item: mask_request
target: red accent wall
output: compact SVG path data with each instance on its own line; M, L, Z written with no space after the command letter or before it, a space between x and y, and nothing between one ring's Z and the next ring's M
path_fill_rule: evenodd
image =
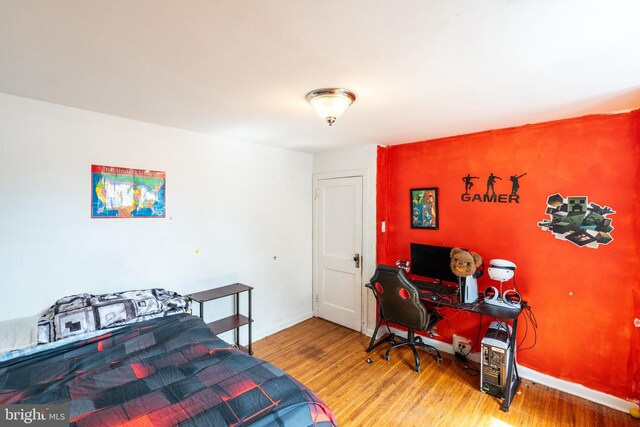
M640 109L628 113L591 116L421 142L379 148L377 186L377 263L393 265L397 259L410 259L409 242L449 246L462 246L479 253L487 263L491 258L503 258L515 262L518 287L532 308L538 322L536 346L532 349L518 353L518 362L531 369L625 399L640 401L640 328L634 327L634 318L640 318ZM588 201L612 208L613 242L594 249L559 240L536 225L549 217L545 214L547 197L556 193L564 196L588 196ZM439 230L410 229L409 188L439 187ZM470 192L485 193L487 176L492 172L503 179L495 184L496 192L509 194L511 189L510 175L528 173L520 179L519 203L463 202L464 185L462 179L467 173L480 177ZM441 340L450 342L452 332L475 340L478 333L478 316L462 313L438 324ZM498 284L485 275L479 279L479 290ZM530 324L524 348L533 343ZM520 339L525 333L525 322L521 320L518 332ZM386 233L381 232L381 221L386 221Z

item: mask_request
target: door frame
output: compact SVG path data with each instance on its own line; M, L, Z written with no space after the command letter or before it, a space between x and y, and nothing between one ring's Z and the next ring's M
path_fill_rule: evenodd
M364 169L336 172L318 173L313 175L313 179L312 198L313 202L312 261L312 298L313 316L318 317L318 303L317 299L318 291L318 266L319 262L318 233L319 222L318 209L319 209L318 202L319 180L360 177L362 181L362 240L361 245L362 249L361 260L361 281L362 285L360 291L360 332L367 332L367 314L368 302L366 290L364 284L369 280L365 278L371 270L372 262L375 268L375 250L370 251L371 243L367 232L371 219L372 212L369 205L370 201L369 186L369 171Z

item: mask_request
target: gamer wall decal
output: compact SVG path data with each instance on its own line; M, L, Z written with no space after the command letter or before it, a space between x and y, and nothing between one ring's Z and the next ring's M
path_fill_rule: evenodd
M617 212L607 206L602 207L593 202L589 203L587 196L576 196L563 198L561 194L556 193L548 197L546 212L549 216L549 220L542 220L537 224L542 230L551 232L557 239L569 241L580 247L584 246L597 249L600 244L609 244L613 239L610 233L614 229L611 224L612 220L606 216Z
M503 183L498 183L498 181L503 181L502 177L495 175L492 171L486 180L486 192L471 194L470 192L474 184L474 179L482 179L478 176L473 176L469 173L462 178L464 185L464 192L461 196L462 202L480 202L503 203L519 203L520 196L518 192L520 188L520 178L524 177L528 173L516 174L510 175L509 179L511 187L510 193L498 193L495 188L497 184L501 186L508 185L505 179Z

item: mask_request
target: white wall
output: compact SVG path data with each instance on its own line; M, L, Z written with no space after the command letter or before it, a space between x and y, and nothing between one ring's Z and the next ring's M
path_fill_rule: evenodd
M324 174L343 173L348 174L354 171L363 171L366 175L366 188L363 188L363 229L363 261L362 268L364 286L374 274L376 265L376 182L377 160L377 147L373 144L349 149L339 150L317 153L313 157L313 170L315 177ZM376 317L375 308L375 299L367 289L363 287L363 311L365 315L365 332L371 334L375 326Z
M311 259L312 213L312 155L233 141L18 97L0 94L0 290L0 320L40 313L62 296L80 292L98 293L152 287L164 287L184 294L238 281L254 286L254 334L257 339L312 315ZM90 164L97 164L166 171L166 219L90 219Z

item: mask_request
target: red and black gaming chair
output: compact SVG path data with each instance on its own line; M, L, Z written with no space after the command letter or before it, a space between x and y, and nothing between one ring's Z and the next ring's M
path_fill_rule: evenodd
M389 360L391 350L403 346L410 346L413 352L415 361L414 371L420 372L420 360L416 347L422 347L434 351L438 363L443 360L437 348L423 342L422 337L415 335L415 331L429 332L438 321L443 318L440 314L426 307L420 299L418 290L406 277L402 269L385 265L379 265L374 275L366 286L372 290L379 305L379 312L381 317L378 321L374 335L374 339L381 321L406 327L408 331L407 339L391 333L389 345L384 358Z

